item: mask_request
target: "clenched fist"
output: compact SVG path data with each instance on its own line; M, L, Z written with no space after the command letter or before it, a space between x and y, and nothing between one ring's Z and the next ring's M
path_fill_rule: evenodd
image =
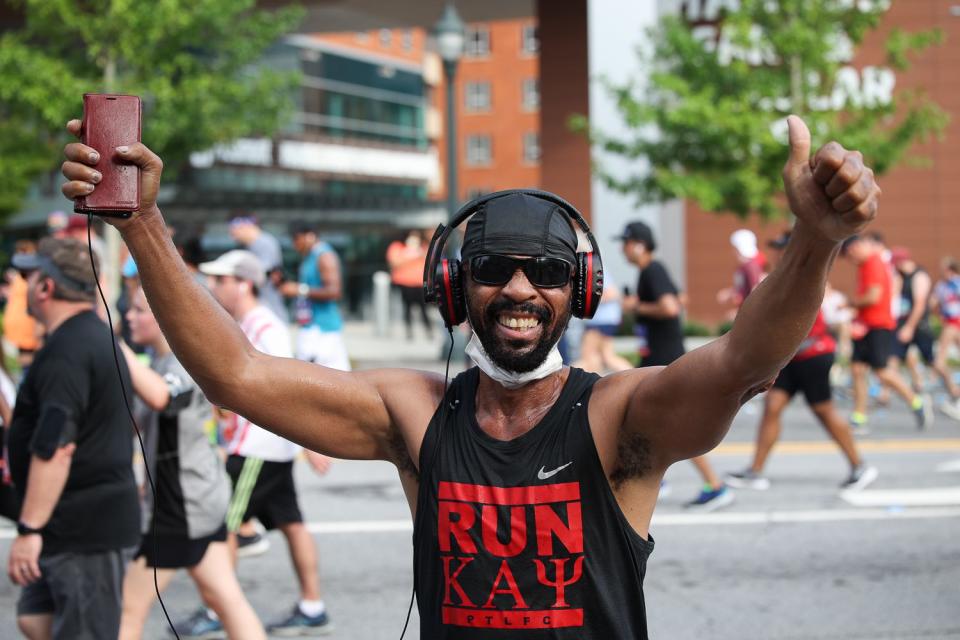
M829 240L839 242L859 231L876 217L880 191L871 169L864 165L862 154L857 151L849 151L833 140L825 145L811 158L811 138L809 129L801 118L792 115L788 117L790 154L783 170L783 180L791 211L812 230Z
M62 193L69 199L88 195L94 191L101 178L101 174L92 167L99 161L99 155L96 150L77 141L66 145L64 151L66 159L62 166L62 172L68 181L62 185ZM141 172L140 205L138 210L132 217L146 213L155 207L163 166L161 159L140 142L112 150L122 161L139 166ZM74 136L80 135L81 120L70 120L65 128ZM104 218L106 222L122 228L130 219Z

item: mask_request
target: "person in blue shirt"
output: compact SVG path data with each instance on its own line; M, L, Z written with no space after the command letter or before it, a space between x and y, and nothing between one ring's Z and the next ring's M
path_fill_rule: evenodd
M285 282L280 291L285 297L294 299L294 317L300 328L297 337L295 354L298 359L345 371L350 371L350 365L342 335L343 322L338 304L342 296L342 277L339 257L330 245L320 239L314 227L306 221L295 221L289 226L294 248L302 257L298 272L298 282Z

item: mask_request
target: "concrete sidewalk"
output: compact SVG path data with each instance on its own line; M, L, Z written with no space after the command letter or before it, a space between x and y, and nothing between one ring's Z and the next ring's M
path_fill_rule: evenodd
M421 326L417 326L412 340L407 340L404 327L401 322L391 327L388 335L377 335L373 322L353 321L345 321L343 335L351 362L356 369L366 369L379 366L398 367L433 368L445 358L449 338L445 332L436 330L432 338L426 337Z

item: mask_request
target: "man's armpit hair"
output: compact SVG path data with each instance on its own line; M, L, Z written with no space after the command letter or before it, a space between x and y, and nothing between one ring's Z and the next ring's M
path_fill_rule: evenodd
M650 442L646 437L638 433L621 436L618 446L616 466L610 476L610 480L615 488L619 487L625 481L641 477L652 469L652 456Z
M418 471L410 456L405 442L399 431L394 429L389 436L388 445L388 452L391 460L396 466L401 474L405 474L415 478L419 477Z

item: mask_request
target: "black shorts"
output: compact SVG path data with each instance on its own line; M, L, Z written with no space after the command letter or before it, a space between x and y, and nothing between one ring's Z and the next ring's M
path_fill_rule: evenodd
M265 461L261 459L232 455L227 458L226 468L233 485L233 493L227 515L226 522L228 531L235 532L241 523L255 516L268 531L286 524L303 522L303 518L298 503L293 474L293 461L283 462Z
M902 343L899 339L895 339L893 355L902 361L905 360L909 347L912 345L916 346L926 364L932 364L934 360L934 338L932 334L929 330L918 330L914 332L913 339L908 343Z
M772 387L786 392L791 398L797 391L802 391L807 402L811 407L832 400L832 388L830 382L830 371L835 359L833 352L798 361L792 361L780 372Z
M227 533L225 524L214 533L201 538L191 539L185 536L173 535L161 535L154 536L150 533L145 534L135 558L144 557L147 567L162 569L170 569L191 568L200 563L209 545L214 542L226 542Z
M871 329L862 339L853 341L852 361L868 364L874 370L880 370L887 367L890 359L894 354L896 339L894 331L887 329Z

